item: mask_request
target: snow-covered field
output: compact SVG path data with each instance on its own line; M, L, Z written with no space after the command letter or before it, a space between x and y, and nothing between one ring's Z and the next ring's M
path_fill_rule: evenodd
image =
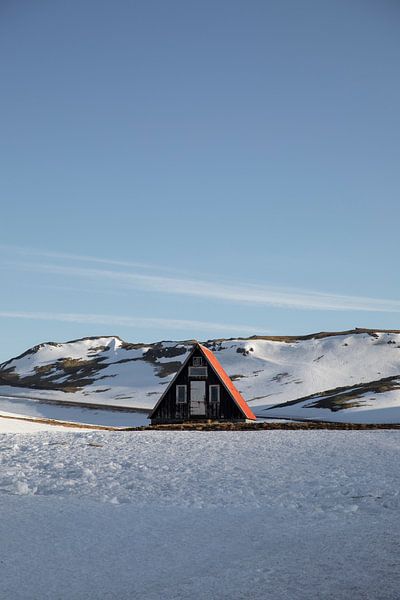
M102 599L132 600L247 599L265 598L274 600L347 599L396 600L400 583L400 439L398 431L145 432L79 432L0 435L0 548L0 598L5 600Z
M71 429L59 425L47 424L39 422L34 422L27 420L15 418L14 414L8 413L0 413L0 433L33 433L45 431L71 431L69 432L76 431L76 429Z
M10 398L0 396L0 417L5 414L30 417L40 419L49 419L83 424L102 425L114 427L128 427L149 425L150 421L147 418L147 413L122 410L115 410L96 408L90 408L71 405L54 404L43 402L36 400Z
M333 421L379 423L400 422L400 333L369 330L357 330L345 333L322 333L298 338L210 340L206 344L215 354L255 413L260 416L329 420ZM191 346L191 342L161 342L153 344L129 344L115 337L83 339L65 343L50 343L39 345L18 357L0 365L0 395L46 399L144 409L152 408L186 357Z

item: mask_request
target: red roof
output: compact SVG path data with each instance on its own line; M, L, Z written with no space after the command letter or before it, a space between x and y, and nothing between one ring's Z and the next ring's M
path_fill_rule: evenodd
M249 420L256 420L256 417L240 393L237 389L228 375L212 351L200 344L198 345L215 371L222 381L237 405Z

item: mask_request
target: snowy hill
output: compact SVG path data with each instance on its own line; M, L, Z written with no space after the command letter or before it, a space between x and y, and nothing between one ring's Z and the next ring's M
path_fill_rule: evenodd
M299 337L254 337L246 339L212 340L204 343L213 351L257 415L362 422L400 422L400 331L355 330L347 332L322 333ZM23 354L0 365L0 395L7 396L37 398L148 409L152 408L170 380L185 359L193 341L166 341L153 344L129 344L116 337L96 337L61 343L47 343L34 347Z

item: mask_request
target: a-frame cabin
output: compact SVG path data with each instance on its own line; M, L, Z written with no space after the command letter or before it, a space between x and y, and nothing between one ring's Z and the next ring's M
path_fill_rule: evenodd
M152 424L162 424L181 423L187 421L203 421L207 420L220 421L252 421L257 419L213 353L206 347L197 343L194 347L178 372L172 380L149 416Z

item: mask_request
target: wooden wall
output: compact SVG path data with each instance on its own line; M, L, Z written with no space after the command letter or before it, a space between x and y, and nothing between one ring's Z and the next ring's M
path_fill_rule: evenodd
M212 368L207 362L199 349L191 357L189 361L167 392L152 418L152 423L177 423L185 421L191 421L209 419L227 421L246 420L241 411L237 406ZM206 416L196 416L190 415L190 382L193 378L189 378L189 368L193 363L193 357L201 356L203 359L203 365L207 365L208 370L208 374L207 378L194 378L199 380L206 381ZM187 402L183 404L176 404L176 385L187 385ZM216 404L209 401L209 385L220 385L220 402Z

